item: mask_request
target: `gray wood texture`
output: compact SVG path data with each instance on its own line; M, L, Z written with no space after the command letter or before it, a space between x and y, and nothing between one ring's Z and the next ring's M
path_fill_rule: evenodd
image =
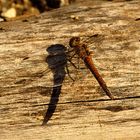
M131 140L140 138L140 1L136 0L124 2L99 2L94 4L93 1L88 0L83 3L78 3L65 7L44 13L44 14L6 22L1 22L0 25L0 139L5 140L24 140L28 139L37 140L46 140L59 139L63 140L72 139L88 140L99 139L124 139ZM92 46L89 42L89 48L94 51L93 60L96 66L106 82L110 90L116 99L111 101L104 93L95 79L92 75L76 82L72 84L63 83L60 91L56 108L46 126L41 126L45 114L49 106L49 103L52 96L53 88L47 88L47 79L50 75L46 73L42 76L39 74L48 67L46 60L47 53L46 48L53 44L60 44L67 45L71 36L88 36L90 35L95 35ZM71 74L75 74L73 70Z

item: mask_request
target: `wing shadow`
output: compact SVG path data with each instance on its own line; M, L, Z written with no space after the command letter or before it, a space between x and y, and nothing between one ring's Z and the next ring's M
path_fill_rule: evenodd
M53 74L53 86L54 84L51 97L46 114L45 113L44 119L42 125L48 124L47 123L52 116L55 111L57 104L59 100L59 96L61 92L62 83L63 83L66 73L65 68L67 64L66 50L66 47L61 44L54 44L56 45L52 45L46 50L48 53L48 57L47 55L46 61Z

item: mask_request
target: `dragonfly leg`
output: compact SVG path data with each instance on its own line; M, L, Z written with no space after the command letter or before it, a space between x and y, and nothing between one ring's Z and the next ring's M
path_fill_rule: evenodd
M75 52L72 56L68 55L68 59L71 60L72 58L76 58L74 57L76 54Z
M80 68L76 66L72 61L68 59L68 60L72 65L74 68L78 69Z
M82 79L84 79L85 75L88 75L85 73L85 69L84 68L82 69L82 68L80 68L80 58L78 57L78 63L77 64L78 64L78 66L76 66L71 60L68 60L75 69L76 72L75 74L76 76L76 79L74 79L73 81L77 81L80 80L81 81ZM67 66L67 71L68 71L68 73L69 73L69 70ZM73 78L70 78L73 79ZM79 74L81 74L79 75ZM84 69L84 70L83 70ZM77 73L77 74L76 73ZM69 74L68 75L69 75ZM70 77L70 76L69 77Z
M75 81L71 76L67 65L66 64L66 68L68 76L72 79L73 83Z
M71 65L76 69L77 73L80 68L79 65L79 57L77 57L78 59L78 67L70 60L77 54L75 54L69 59L66 60L68 61L72 64ZM67 65L66 64L66 69L69 76L72 80L74 82L75 81L71 76Z

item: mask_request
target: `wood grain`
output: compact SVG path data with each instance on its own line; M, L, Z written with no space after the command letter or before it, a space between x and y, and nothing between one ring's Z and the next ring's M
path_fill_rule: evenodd
M42 14L42 15L0 23L0 108L0 139L7 140L20 140L31 139L35 140L64 139L86 139L90 140L97 139L138 139L140 136L140 55L140 4L139 0L135 0L127 2L98 2L95 6L91 0L82 3L78 3ZM94 51L93 60L96 66L103 77L112 93L115 97L115 100L110 100L101 89L95 79L91 74L80 81L74 82L74 84L63 84L61 88L61 92L58 99L56 109L45 127L41 125L45 114L48 108L53 89L46 86L47 79L50 75L45 74L44 76L40 77L39 73L48 67L46 60L47 53L46 48L53 44L59 44L68 45L69 39L73 36L79 36L86 37L90 35L95 35L92 46L89 44L90 49ZM72 71L72 74L76 71Z

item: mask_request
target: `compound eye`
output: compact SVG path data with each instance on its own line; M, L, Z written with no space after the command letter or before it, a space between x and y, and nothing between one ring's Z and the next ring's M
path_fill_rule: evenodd
M80 38L78 37L76 37L75 40L76 42L80 42Z
M80 42L80 38L78 37L73 37L71 38L69 43L70 47L74 47Z

